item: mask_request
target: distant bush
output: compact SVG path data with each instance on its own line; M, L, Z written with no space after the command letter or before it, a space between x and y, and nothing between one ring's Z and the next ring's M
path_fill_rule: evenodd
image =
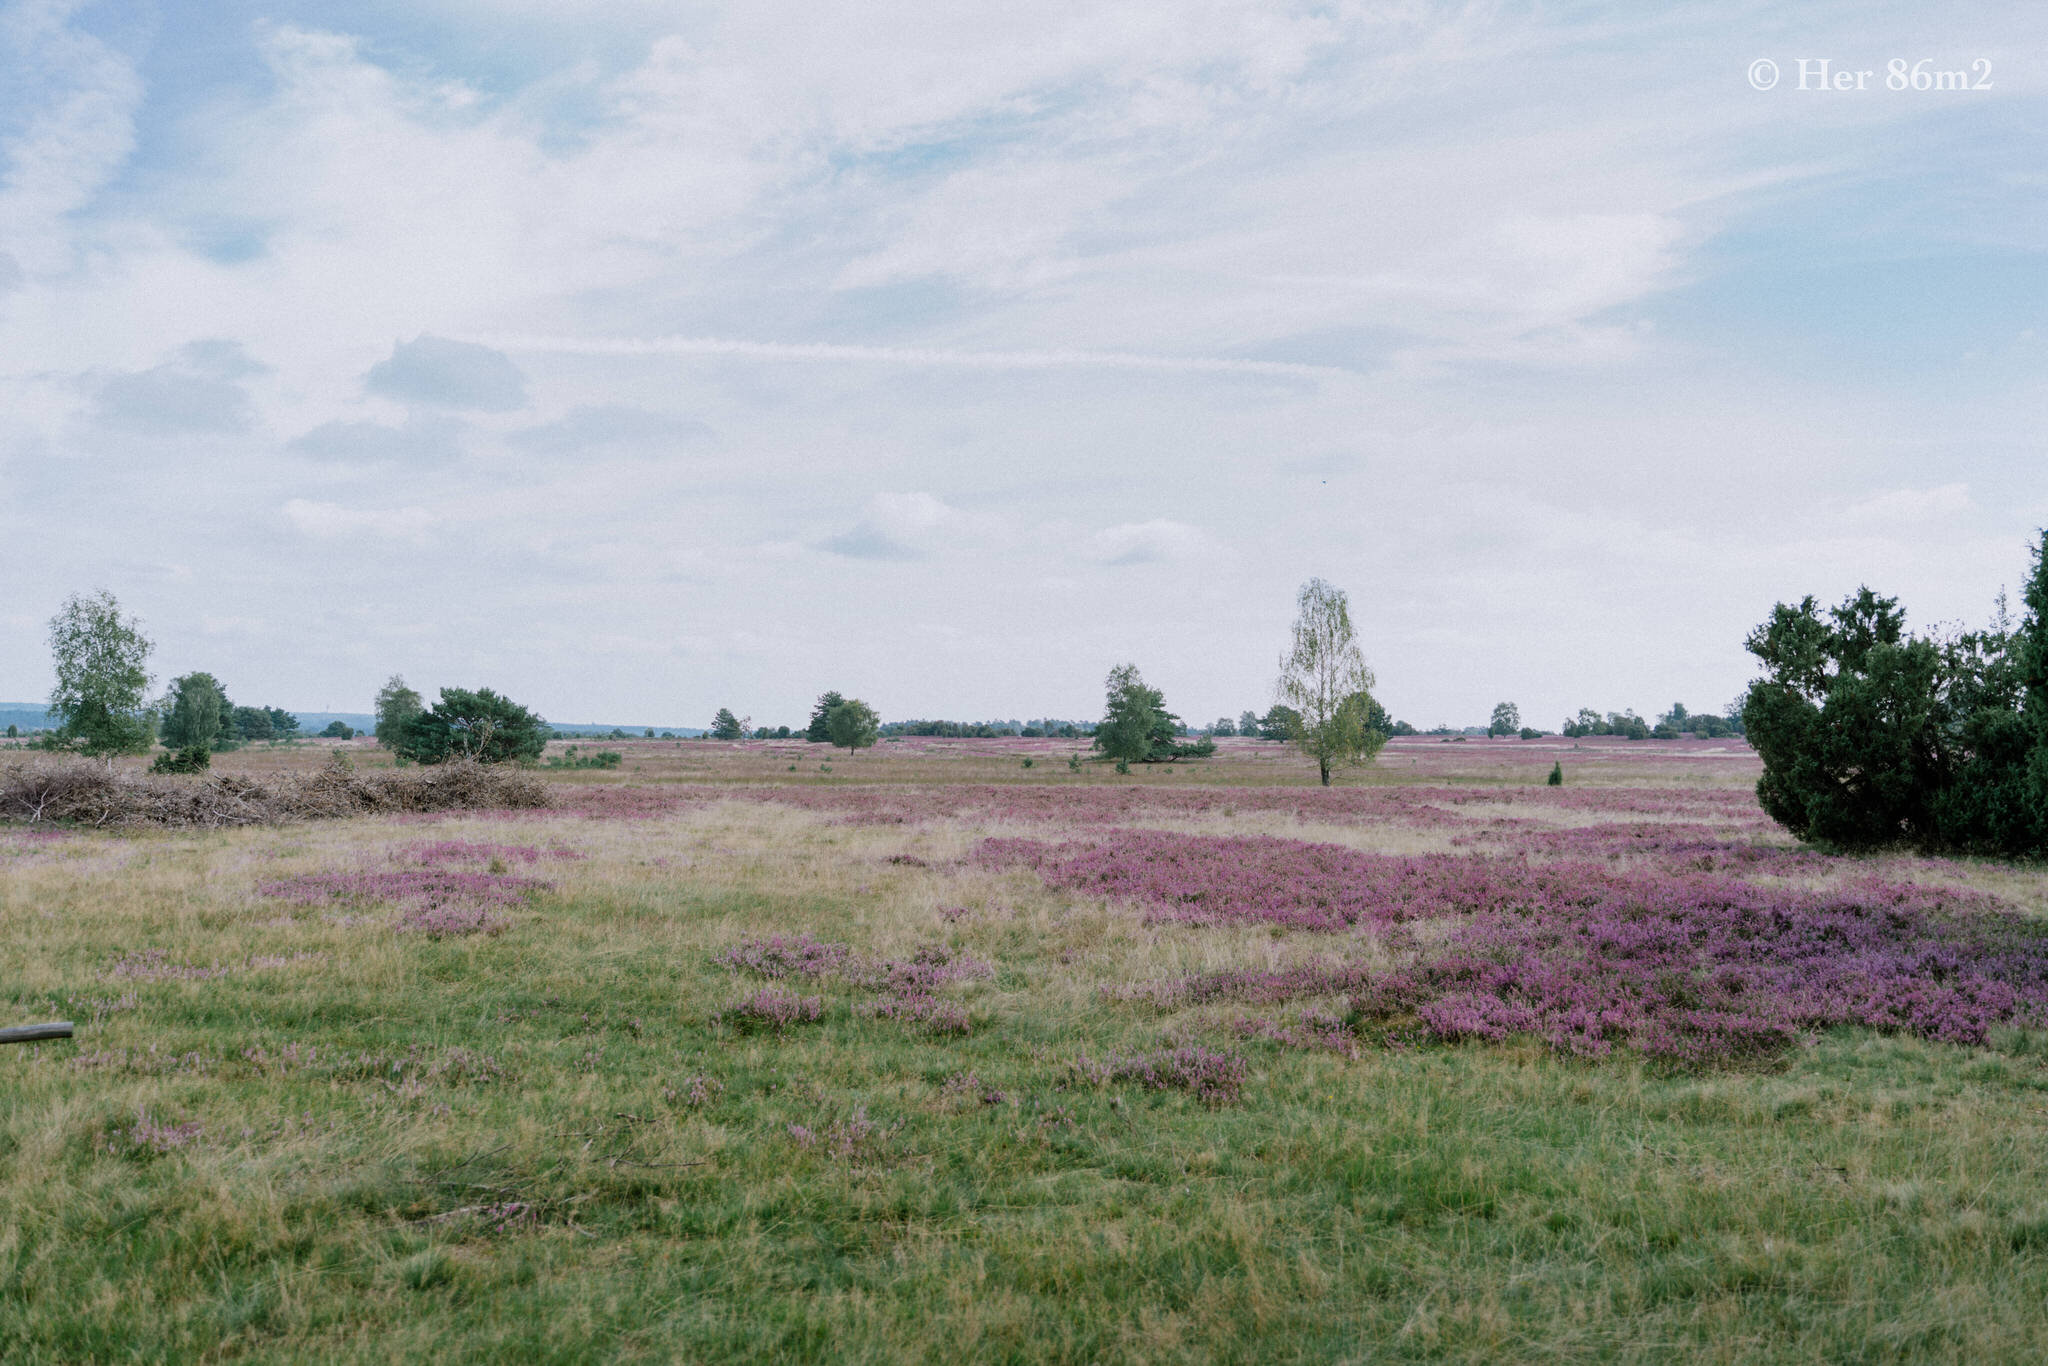
M150 769L151 773L166 774L191 774L207 771L210 766L210 751L203 745L189 745L166 751L155 758Z
M1526 741L1544 737L1544 732L1536 728L1524 726L1519 730L1519 738Z
M357 732L345 723L337 720L329 723L327 727L319 733L320 738L332 738L346 740L353 739Z
M553 769L595 769L606 770L618 768L622 762L622 753L608 750L579 754L577 745L570 745L562 755L550 756L544 760L544 766Z

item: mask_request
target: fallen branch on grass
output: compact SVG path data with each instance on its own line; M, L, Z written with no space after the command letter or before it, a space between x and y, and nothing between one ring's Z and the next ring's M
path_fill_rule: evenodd
M73 1036L73 1024L67 1021L6 1028L0 1028L0 1044L27 1042L49 1039L69 1038Z

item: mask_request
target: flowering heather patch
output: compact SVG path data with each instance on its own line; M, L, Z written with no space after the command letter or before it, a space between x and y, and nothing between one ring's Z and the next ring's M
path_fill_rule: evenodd
M799 1025L819 1022L824 1016L824 999L818 996L800 997L772 988L765 988L726 1007L719 1017L746 1032L763 1029L778 1033Z
M749 937L713 958L718 965L772 979L791 977L815 978L842 975L853 960L852 949L848 944L819 941L806 934L786 938L782 936Z
M833 1156L843 1159L851 1159L860 1156L887 1135L884 1127L869 1119L863 1106L856 1106L849 1119L833 1121L822 1130L814 1130L807 1126L794 1123L787 1124L787 1133L799 1146L820 1149Z
M335 873L307 874L258 885L258 893L305 905L331 901L420 902L430 904L464 901L503 906L515 904L530 892L550 889L552 885L542 880L499 874L423 870L383 873Z
M1667 867L1702 871L1733 870L1788 876L1826 871L1835 861L1816 851L1731 838L1726 828L1693 823L1618 822L1566 829L1530 829L1526 822L1500 823L1451 838L1453 846L1508 846L1513 852L1536 853L1563 858L1648 859Z
M692 1075L662 1089L663 1099L670 1104L696 1108L707 1104L716 1093L724 1089L723 1083L703 1075Z
M114 1130L105 1143L108 1152L143 1152L160 1155L181 1149L196 1141L203 1133L203 1126L196 1121L179 1124L166 1124L152 1118L145 1109L138 1109L135 1125L128 1130Z
M969 1097L984 1105L1000 1105L1006 1103L1010 1098L1006 1092L985 1083L972 1071L961 1071L948 1076L942 1084L942 1094L948 1097Z
M1110 1054L1098 1062L1084 1054L1069 1065L1074 1081L1097 1087L1117 1082L1133 1082L1150 1089L1176 1089L1188 1091L1209 1105L1222 1105L1238 1099L1247 1071L1244 1057L1190 1045L1141 1054Z
M496 934L508 927L510 921L478 905L437 904L409 908L401 914L395 927L401 931L418 932L433 938L457 937L477 933Z
M1620 1042L1689 1063L1782 1049L1807 1029L1849 1024L1964 1044L1981 1043L1994 1024L2041 1019L2048 1010L2048 939L2040 925L1973 895L1876 882L1826 894L1773 891L1726 879L1641 878L1606 888L1586 903L1476 916L1426 959L1367 984L1352 1000L1360 1014L1382 1019L1415 1018L1429 1038L1497 1038L1533 1032L1561 1051L1597 1057Z
M1111 841L1051 847L1024 841L990 841L992 860L1029 860L1055 885L1128 897L1167 921L1265 920L1315 929L1426 918L1455 920L1455 928L1411 966L1383 974L1359 962L1315 963L1278 971L1238 970L1116 989L1113 994L1173 1006L1226 999L1262 1004L1345 991L1360 1014L1383 1022L1415 1021L1424 1037L1443 1040L1535 1034L1563 1052L1600 1056L1622 1043L1688 1063L1780 1050L1806 1030L1848 1024L1973 1045L1994 1025L2048 1019L2048 929L1981 894L1874 881L1824 893L1763 887L1727 877L1618 871L1603 866L1450 856L1382 857L1279 840L1180 838L1128 831Z
M952 983L993 977L993 965L945 945L921 945L909 960L873 959L854 953L849 945L800 936L770 936L745 939L713 960L721 965L773 979L800 977L816 980L830 978L884 991L882 998L858 1006L859 1013L870 1018L897 1020L933 1034L966 1034L972 1025L965 1008L936 999L935 992Z
M968 1011L959 1004L924 995L912 996L896 995L884 997L857 1007L858 1012L871 1018L894 1020L935 1036L957 1036L969 1034L972 1026Z
M533 864L542 861L580 860L585 856L581 852L564 846L555 846L545 849L530 845L511 845L459 840L442 840L394 851L393 859L429 866L463 863Z
M1243 1037L1264 1039L1290 1048L1331 1051L1349 1055L1356 1053L1360 1041L1359 1036L1344 1017L1318 1010L1305 1009L1299 1012L1295 1025L1284 1025L1268 1017L1248 1017L1236 1021L1237 1030Z
M1447 855L1395 856L1268 836L1190 836L1138 830L1109 832L1099 839L1052 844L1022 839L989 839L970 857L987 867L1033 867L1052 888L1131 901L1145 908L1149 920L1202 924L1268 922L1305 930L1339 932L1360 924L1390 926L1413 920L1579 895L1575 876L1546 866Z

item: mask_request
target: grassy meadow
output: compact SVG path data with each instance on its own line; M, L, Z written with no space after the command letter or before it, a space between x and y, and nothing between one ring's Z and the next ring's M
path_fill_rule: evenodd
M1931 890L2020 923L2048 912L2048 876L2029 868L1900 857L1849 861L1794 849L1754 808L1755 759L1737 742L1413 741L1328 793L1281 747L1230 741L1216 760L1113 775L1062 741L904 741L852 756L798 743L590 742L626 755L617 770L549 773L554 807L211 831L47 831L0 826L0 1025L71 1018L75 1040L0 1048L0 1358L10 1363L197 1360L1144 1362L1596 1361L2030 1361L2048 1352L2048 1043L2022 1001L1962 1043L1907 1028L1803 1027L1796 1045L1699 1064L1625 1044L1587 1054L1525 1029L1447 1042L1337 990L1206 996L1161 986L1248 972L1298 982L1401 969L1453 930L1445 916L1360 916L1334 928L1089 889L1062 854L1144 831L1233 859L1364 858L1381 871L1569 867L1590 886L1740 886L1791 902L1878 885ZM252 773L323 762L329 745L221 755L219 767ZM1242 904L1317 895L1306 873Z

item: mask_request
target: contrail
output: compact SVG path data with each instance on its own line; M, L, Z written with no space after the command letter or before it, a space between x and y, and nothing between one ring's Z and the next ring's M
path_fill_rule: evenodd
M657 355L716 355L752 357L771 360L854 362L996 370L1069 368L1106 368L1173 372L1226 373L1317 379L1355 377L1357 372L1336 366L1214 357L1189 357L1115 351L1079 350L1025 351L976 351L815 343L780 343L704 337L610 338L483 335L467 339L505 351L628 356Z

